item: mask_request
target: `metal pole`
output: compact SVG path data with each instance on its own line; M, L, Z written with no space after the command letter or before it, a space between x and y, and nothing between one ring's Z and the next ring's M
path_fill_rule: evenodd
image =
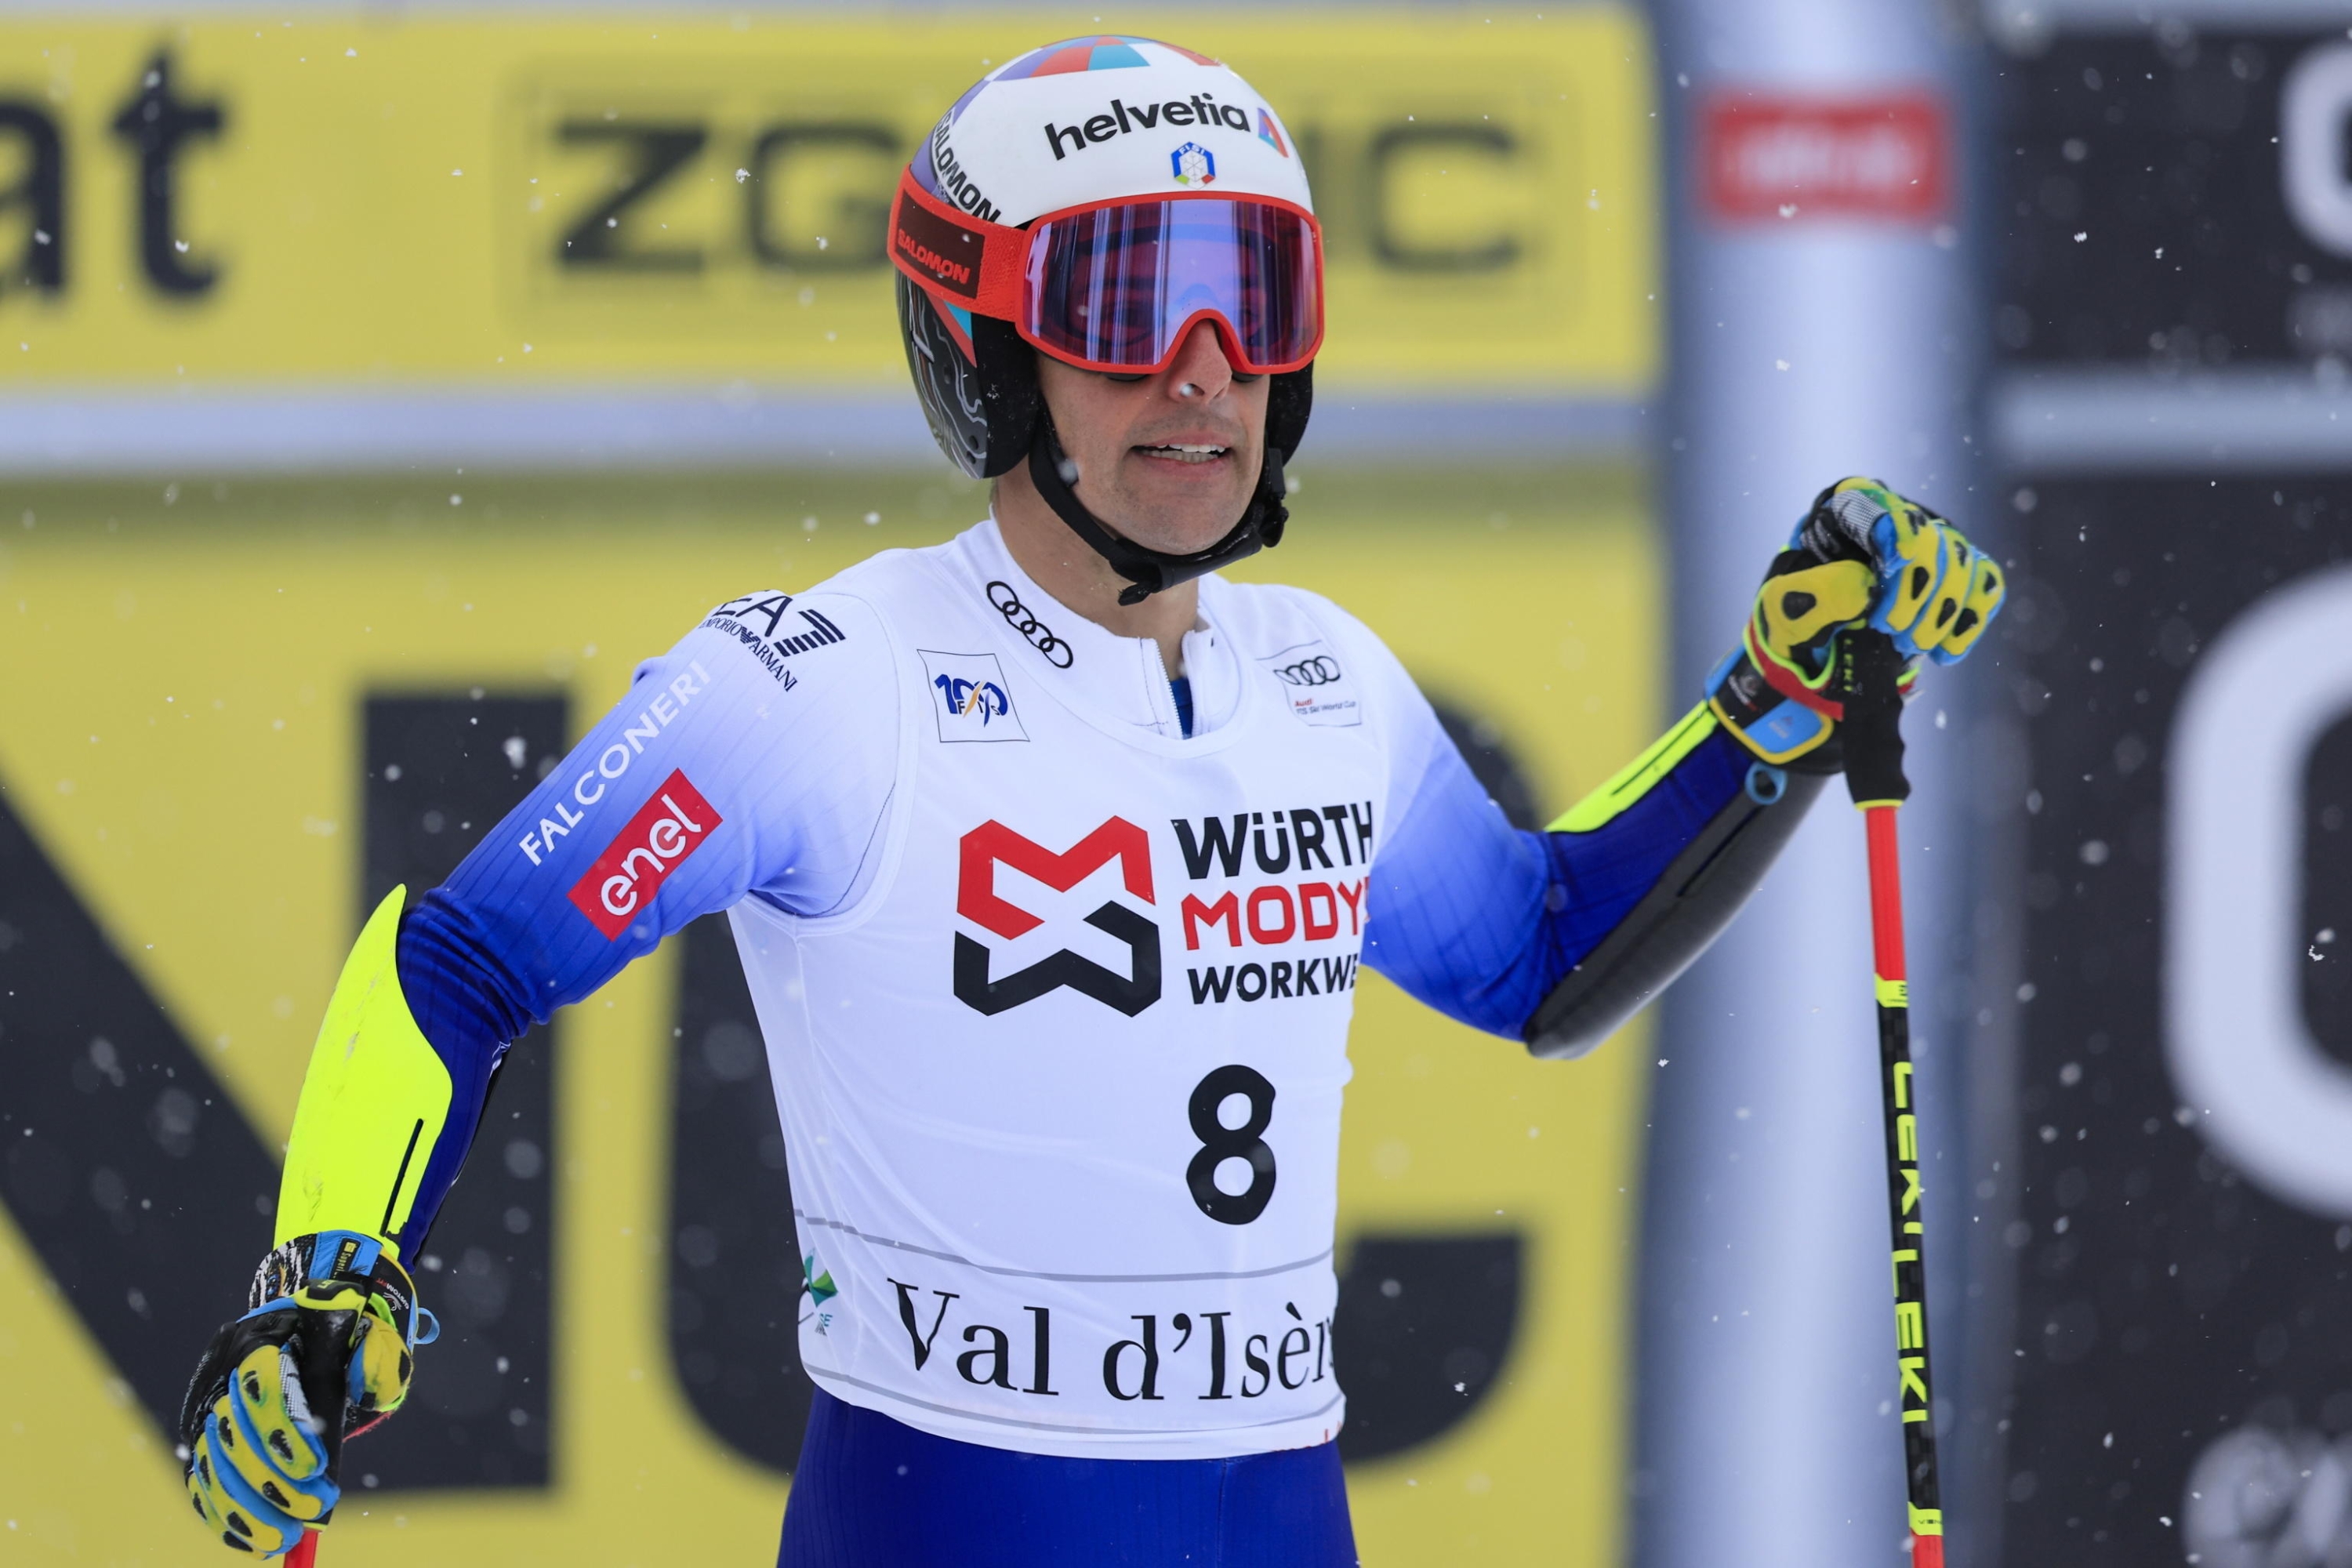
M1815 491L1845 474L1872 473L1970 527L1982 506L1967 443L1978 358L1976 281L1961 238L1963 89L1971 40L1949 35L1936 0L1654 0L1668 165L1670 395L1660 457L1670 513L1676 644L1675 700L1686 700L1738 633L1761 573ZM1748 911L1665 999L1654 1075L1644 1188L1633 1561L1642 1568L1713 1568L1731 1541L1754 1568L1898 1565L1906 1530L1898 1417L1885 1354L1856 1354L1888 1344L1880 1105L1862 1063L1876 1058L1873 1032L1853 1005L1867 938L1863 848L1839 814L1822 810L1801 830ZM1851 106L1892 100L1925 117L1941 163L1941 201L1874 211L1804 199L1745 205L1725 182L1808 149L1801 135L1745 165L1724 155L1742 102L1799 127L1831 125ZM1922 1076L1954 1088L1933 1098L1947 1120L1920 1129L1931 1194L1964 1191L1950 1121L1959 1099L1942 1007L1920 1016ZM1950 777L1968 714L1934 675L1912 727L1922 777ZM1913 855L1939 868L1961 858L1955 788L1937 786L1904 816ZM1939 977L1954 932L1958 865L1912 911L1923 974Z

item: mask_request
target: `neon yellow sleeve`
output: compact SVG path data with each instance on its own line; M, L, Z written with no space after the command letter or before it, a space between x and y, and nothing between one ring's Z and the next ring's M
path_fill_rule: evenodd
M1717 716L1704 702L1684 716L1673 728L1622 769L1547 826L1550 832L1589 832L1600 828L1639 800L1719 726Z
M404 889L396 887L371 915L342 969L310 1060L294 1120L277 1209L276 1243L320 1231L340 1228L388 1239L405 1225L422 1183L426 1161L446 1123L453 1095L451 1076L415 1023L400 986L394 953ZM386 1239L386 1250L396 1258L399 1249Z

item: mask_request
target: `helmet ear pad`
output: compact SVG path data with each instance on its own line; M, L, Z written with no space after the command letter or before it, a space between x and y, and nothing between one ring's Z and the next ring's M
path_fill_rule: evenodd
M1286 464L1294 457L1302 442L1313 403L1311 363L1298 370L1272 375L1265 418L1265 441L1270 454L1279 454L1278 462Z
M896 298L909 370L931 431L945 455L968 477L992 479L1012 469L1026 457L1035 437L1044 405L1033 351L1009 322L974 313L955 321L933 297L901 272L896 274Z

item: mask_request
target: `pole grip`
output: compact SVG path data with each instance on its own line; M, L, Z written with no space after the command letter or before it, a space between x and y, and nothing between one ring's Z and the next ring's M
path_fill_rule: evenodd
M1908 798L1910 788L1903 768L1904 748L1900 727L1903 700L1899 685L1905 661L1885 634L1868 629L1847 632L1842 639L1844 671L1842 720L1838 731L1843 750L1845 775L1851 797L1857 806L1895 804Z

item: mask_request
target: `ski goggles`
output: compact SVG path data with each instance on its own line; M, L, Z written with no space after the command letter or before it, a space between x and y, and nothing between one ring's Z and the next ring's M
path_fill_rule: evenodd
M1319 227L1310 212L1275 198L1182 195L1133 198L1046 214L1023 229L978 220L933 196L903 172L892 217L889 249L894 265L948 308L1006 321L1034 347L1077 368L1118 374L1149 374L1168 367L1196 321L1213 321L1234 369L1249 375L1294 372L1312 362L1323 338L1323 258Z

